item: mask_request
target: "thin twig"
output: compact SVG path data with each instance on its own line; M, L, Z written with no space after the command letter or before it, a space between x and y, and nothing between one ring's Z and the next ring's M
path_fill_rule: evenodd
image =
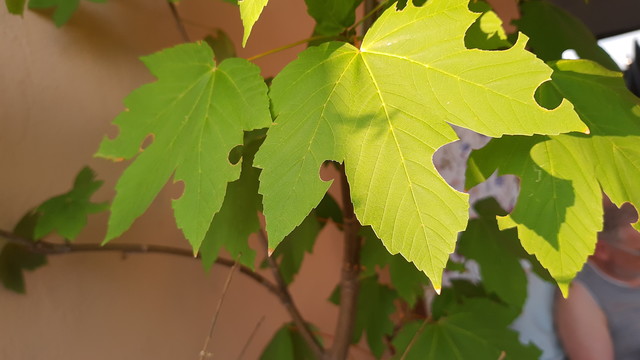
M176 4L170 1L167 1L173 17L176 22L177 27L182 37L185 42L190 42L190 38L182 20L178 12Z
M257 323L249 336L242 349L238 357L238 360L241 360L252 341L255 335L262 324L266 317L263 315Z
M202 350L200 353L200 360L203 360L207 354L206 350L212 337L214 329L218 319L221 308L227 293L234 273L237 268L239 263L238 261L240 256L238 256L227 277L223 288L222 293L219 299L214 313L211 322L209 331L204 343Z
M389 1L385 1L370 9L366 8L365 10L366 14L360 19L352 25L347 29L349 31L356 28L358 26L369 19L377 14L379 10L383 8L384 6L388 5ZM367 29L371 26L372 22L372 21L365 25L366 28L365 31L362 32L365 33Z
M318 340L313 334L311 330L301 315L294 302L288 290L287 285L280 272L279 267L275 260L272 256L267 255L267 262L276 281L279 296L282 303L288 311L301 335L312 351L317 359L322 359L324 355L324 349ZM262 229L258 232L265 249L268 254L268 241L265 233Z
M344 230L343 228L344 246L343 260L340 284L340 305L337 323L335 333L335 341L328 358L333 360L346 359L351 342L357 311L357 304L359 288L360 257L361 241L359 235L359 231L361 226L355 216L353 205L350 194L350 189L347 180L344 166L342 166L340 172L342 192L343 216Z
M409 343L405 349L400 359L401 360L405 360L407 355L412 347L414 346L417 339L424 329L430 318L426 318L418 330L413 336Z
M78 244L66 243L62 244L43 241L34 241L0 229L0 239L21 245L33 252L46 255L58 255L87 252L120 252L125 254L136 253L140 254L151 253L174 255L186 257L191 259L198 258L193 256L193 252L186 249L157 245L122 243L110 243L105 245L93 244ZM278 287L269 280L246 266L240 265L239 270L241 273L251 278L277 296L280 296ZM217 258L214 264L230 267L234 266L235 262L231 260L222 258Z
M314 41L319 40L334 38L334 36L315 36L309 38L303 39L286 45L276 48L270 50L256 55L251 57L247 58L248 61L253 61L262 57L276 53L296 46Z

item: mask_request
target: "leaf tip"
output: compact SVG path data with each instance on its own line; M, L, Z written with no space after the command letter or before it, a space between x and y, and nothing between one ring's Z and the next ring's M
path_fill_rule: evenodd
M268 256L271 257L275 250L276 249L271 248L270 247L267 251Z
M569 283L565 282L558 282L558 286L564 299L565 299L568 297L569 293Z
M436 292L437 295L440 295L441 293L441 286L437 285L439 286L434 285L433 287L435 292Z

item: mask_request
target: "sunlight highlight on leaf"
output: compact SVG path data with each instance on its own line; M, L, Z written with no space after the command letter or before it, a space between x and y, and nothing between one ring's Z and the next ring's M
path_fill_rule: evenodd
M453 190L436 171L431 158L438 148L457 139L448 122L491 136L510 134L554 134L587 129L566 100L554 110L548 110L538 105L533 96L537 87L550 78L552 70L525 49L526 37L522 35L516 45L505 51L487 51L465 48L464 33L479 15L468 10L466 1L432 0L422 7L408 5L403 11L387 10L365 36L360 50L348 44L333 42L306 50L274 79L270 94L276 120L256 158L256 165L262 168L260 191L264 196L264 210L271 249L276 246L322 198L330 183L321 180L317 172L324 160L344 161L356 215L363 225L370 225L392 254L400 253L428 275L437 290L440 286L440 277L449 255L453 251L457 233L465 228L468 215L467 195Z

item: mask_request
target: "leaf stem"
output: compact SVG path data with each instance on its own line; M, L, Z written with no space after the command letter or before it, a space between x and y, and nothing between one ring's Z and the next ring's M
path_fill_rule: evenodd
M336 36L314 36L308 38L297 41L280 47L269 50L251 57L247 58L248 61L253 61L266 56L303 44L318 40L334 38Z
M322 359L324 355L324 349L318 339L313 334L311 330L297 308L289 291L286 283L280 272L279 267L274 258L268 255L268 241L267 236L263 229L260 229L259 234L265 250L267 262L276 281L278 289L278 294L282 303L288 311L301 335L317 359Z
M364 24L364 28L363 35L364 35L373 22L370 18L375 16L378 12L381 9L388 5L392 1L385 1L379 4L375 5L373 1L366 1L365 4L365 10L366 14L360 19L348 28L346 29L349 31L355 28L366 21L368 22Z
M355 216L353 205L351 201L350 189L346 176L344 165L340 168L340 174L342 189L343 217L344 231L343 229L344 243L343 261L340 284L340 306L337 324L335 334L335 341L330 353L327 354L327 360L338 360L345 359L347 356L352 337L357 311L357 304L359 288L360 259L361 239L359 235L359 231L361 226Z

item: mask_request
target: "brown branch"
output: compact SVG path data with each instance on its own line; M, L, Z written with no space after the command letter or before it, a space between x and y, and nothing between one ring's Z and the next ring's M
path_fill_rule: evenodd
M176 22L177 27L182 37L185 42L190 42L190 38L182 20L178 12L176 4L172 2L169 0L168 3L171 12L173 17Z
M343 229L344 245L343 261L340 284L340 306L337 324L335 334L335 341L331 350L327 355L326 359L335 360L346 359L352 338L353 330L357 312L357 304L359 288L360 256L361 240L359 236L360 224L356 218L351 200L349 184L347 182L344 165L340 171L342 190L343 215L344 231Z
M324 355L324 349L317 338L313 334L311 330L301 315L294 302L288 290L287 285L280 272L279 267L275 260L272 256L267 255L267 261L275 279L278 289L278 294L280 300L287 310L292 318L301 335L312 351L317 359L322 359ZM259 232L260 237L268 255L268 241L265 232L261 229Z
M110 243L102 246L98 244L78 244L66 243L62 244L43 241L34 241L0 229L0 238L10 242L20 244L35 253L50 255L56 255L87 252L120 252L125 254L136 253L142 254L147 253L154 253L183 256L194 260L194 256L191 250L159 245L136 244L126 243ZM251 278L277 296L280 297L278 287L266 278L245 266L240 265L238 270L243 274ZM222 258L217 258L215 263L222 266L230 267L234 266L235 261Z

